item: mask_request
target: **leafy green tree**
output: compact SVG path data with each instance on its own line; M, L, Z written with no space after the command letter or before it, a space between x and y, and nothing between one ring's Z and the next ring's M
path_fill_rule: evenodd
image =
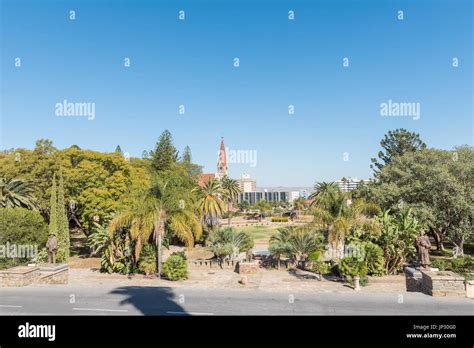
M384 166L392 161L394 157L403 155L408 152L412 152L426 148L426 144L421 140L419 134L410 132L402 128L393 131L389 131L380 142L383 150L379 151L378 156L380 163L376 158L372 158L372 163L371 167L376 173L381 170Z
M474 148L467 146L463 146L451 151L432 149L425 149L399 156L381 170L377 181L356 190L355 195L368 199L377 203L384 209L390 209L394 214L410 208L418 221L423 222L423 227L427 228L430 235L435 239L439 251L443 249L442 240L449 240L462 251L465 241L473 234L474 186Z
M19 179L10 179L0 178L0 207L4 208L11 207L22 207L30 209L36 209L36 201L33 195L34 190L30 181L23 180Z
M173 139L171 133L166 129L160 136L155 148L151 153L152 161L152 166L157 172L169 170L178 160L178 152L173 144Z
M272 205L268 202L262 199L258 201L254 206L255 209L258 209L263 216L267 216L271 214L272 210Z
M238 181L234 179L232 179L227 176L226 176L222 178L221 183L221 187L223 196L227 204L228 221L228 225L230 226L231 220L231 212L232 204L237 200L238 196L241 191Z
M72 228L77 228L88 235L92 232L96 219L100 224L105 223L108 216L118 208L118 202L131 191L148 186L149 179L148 168L148 161L139 159L131 158L129 162L117 153L103 153L87 150L83 150L76 146L61 150L57 150L52 146L50 141L42 140L37 145L35 150L15 149L9 153L0 152L0 177L19 178L31 182L32 194L42 215L48 220L50 208L50 201L53 177L62 168L64 179L64 189L65 201L70 203L67 206Z
M251 207L249 202L245 200L242 200L239 204L239 208L241 211L245 211L249 209L251 208L249 207Z
M36 141L35 146L34 152L39 155L50 155L56 152L57 150L53 145L52 141L48 139L41 139Z
M2 208L0 211L0 245L4 245L8 242L12 244L16 244L20 245L29 244L35 245L39 248L43 248L48 238L48 228L44 220L39 212L30 210L23 208Z

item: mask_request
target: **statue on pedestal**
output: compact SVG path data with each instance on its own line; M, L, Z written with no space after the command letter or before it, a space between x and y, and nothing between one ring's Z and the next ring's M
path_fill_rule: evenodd
M424 230L420 230L420 234L416 239L415 243L416 243L417 250L418 262L420 266L420 269L429 270L430 261L429 256L429 251L431 248L431 244L428 237L425 235Z
M57 263L56 262L56 252L58 245L57 240L54 234L50 234L48 240L46 244L46 246L48 250L48 263L53 264Z

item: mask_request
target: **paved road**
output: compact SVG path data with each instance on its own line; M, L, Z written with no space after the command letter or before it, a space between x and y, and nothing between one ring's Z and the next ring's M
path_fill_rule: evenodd
M222 290L175 289L159 287L143 287L93 288L62 286L32 286L20 288L0 288L0 315L177 315L463 315L474 315L474 300L465 298L435 298L418 293L404 293L402 299L396 294L343 293L336 293L294 294L244 290L240 291Z

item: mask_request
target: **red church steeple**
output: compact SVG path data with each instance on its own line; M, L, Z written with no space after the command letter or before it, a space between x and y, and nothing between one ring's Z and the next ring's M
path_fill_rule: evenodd
M221 140L220 149L219 153L217 166L218 176L222 177L228 175L228 170L227 157L224 143L224 139L222 136Z

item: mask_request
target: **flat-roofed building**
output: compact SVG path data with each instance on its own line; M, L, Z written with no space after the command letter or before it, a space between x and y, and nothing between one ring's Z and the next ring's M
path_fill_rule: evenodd
M335 183L339 188L342 192L349 192L355 189L358 185L371 182L371 180L361 180L356 178L352 178L348 177L349 178L343 178L339 181L335 181Z
M257 191L256 186L256 180L251 178L252 177L248 174L243 174L240 179L238 179L239 186L242 192L255 192Z

